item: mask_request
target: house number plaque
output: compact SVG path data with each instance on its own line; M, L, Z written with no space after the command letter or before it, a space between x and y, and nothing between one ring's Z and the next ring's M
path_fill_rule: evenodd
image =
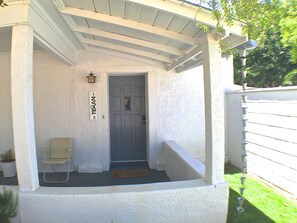
M89 110L90 120L97 120L97 100L96 93L92 91L90 91L89 94Z

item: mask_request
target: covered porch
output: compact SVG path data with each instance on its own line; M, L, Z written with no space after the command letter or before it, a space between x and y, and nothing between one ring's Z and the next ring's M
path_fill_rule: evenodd
M18 184L14 189L19 195L19 218L23 222L50 222L61 221L82 222L84 216L88 216L88 222L95 222L99 219L105 222L194 222L199 219L203 222L217 222L227 218L228 187L223 177L225 153L224 98L224 90L232 80L232 61L222 57L218 37L214 28L216 24L211 18L210 10L203 8L198 10L190 4L177 1L136 1L92 0L88 1L48 0L14 1L6 1L8 6L0 9L0 36L4 50L0 53L1 73L1 124L1 151L14 147L16 159ZM75 168L80 173L95 173L109 171L113 162L124 161L113 155L113 144L128 145L130 141L113 140L113 135L117 136L117 128L113 128L114 111L117 107L112 104L111 78L139 77L143 80L141 124L141 137L146 149L139 159L147 161L149 169L165 171L171 182L164 182L124 186L116 186L64 188L45 188L39 180L38 173L43 171L43 156L49 145L49 139L56 137L73 137L73 153ZM226 27L223 38L232 49L247 40L241 33L241 24L237 23L231 27ZM90 116L89 99L90 91L97 98L96 117ZM97 77L97 84L88 84L86 77L92 71ZM209 26L210 31L206 33L197 25L197 21ZM131 130L132 141L140 138L135 132ZM132 96L123 93L120 98L130 100ZM129 128L121 128L121 135L126 134ZM57 208L57 204L67 207L65 211ZM50 217L45 213L57 213ZM125 123L124 119L117 123ZM76 213L76 209L83 212Z
M96 187L109 186L124 185L143 184L163 182L170 182L170 180L164 171L160 171L154 170L148 168L147 162L128 162L126 163L116 163L112 164L110 170L108 171L93 173L85 173L71 172L69 179L66 183L50 183L44 182L43 173L39 173L39 182L40 186L49 187ZM18 186L17 176L13 177L3 177L3 173L0 173L0 185L11 186ZM57 181L63 181L65 178L65 173L61 172L57 172L53 173L47 173L49 179ZM134 171L137 170L145 170L145 174L130 174L130 177L128 171ZM128 174L123 174L122 176L118 176L114 174L118 171L126 171L127 170Z

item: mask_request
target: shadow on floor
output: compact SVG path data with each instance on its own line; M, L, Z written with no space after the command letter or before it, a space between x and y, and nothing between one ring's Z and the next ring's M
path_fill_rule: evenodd
M6 185L13 186L18 185L18 182L17 177L13 177L5 178L4 179L2 171L0 171L0 185Z
M273 223L275 222L271 219L256 207L252 204L246 200L244 202L244 210L245 210L243 215L238 215L237 212L236 207L238 206L238 202L237 199L240 195L238 193L231 189L229 189L229 206L228 210L227 223Z
M140 184L144 184L162 182L169 182L170 180L164 171L160 171L149 169L146 162L139 162L135 163L115 163L110 166L110 171L106 171L99 173L83 173L71 172L68 183L45 183L43 180L43 173L39 173L39 182L40 186L51 187L93 187L104 186L123 185ZM142 169L147 167L148 171L148 176L144 177L126 178L112 178L112 170L137 169ZM0 185L18 185L17 177L9 178L4 178L1 172L0 175ZM66 178L66 173L47 173L47 178L50 180L62 180Z
M241 173L241 170L234 166L230 164L226 164L228 165L225 165L225 169L224 170L225 174L234 174Z
M244 210L245 210L243 215L237 215L238 197L240 196L238 192L237 192L231 188L229 188L229 205L228 212L227 223L271 223L275 222L259 209L247 200L245 200L243 206ZM227 175L235 175L241 174L241 170L229 164L225 166L225 179ZM229 179L229 183L231 184L235 183L231 180L234 178ZM240 181L238 176L238 178L238 184Z

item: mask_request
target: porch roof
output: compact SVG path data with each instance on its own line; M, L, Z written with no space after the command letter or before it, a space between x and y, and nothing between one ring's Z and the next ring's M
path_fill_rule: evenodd
M167 70L175 69L179 72L198 66L202 64L202 46L203 42L201 38L204 32L197 24L197 22L208 26L210 31L214 31L216 23L211 17L210 10L203 8L198 9L194 6L183 1L173 0L54 0L30 0L29 10L33 8L32 15L32 26L42 26L42 22L47 23L51 28L43 33L48 34L47 39L35 28L35 42L40 46L54 52L69 63L74 64L78 58L71 56L71 54L84 50L117 56L139 61L163 67ZM223 37L229 44L231 49L246 41L246 37L242 37L242 24L236 21L232 27L225 26L225 36ZM53 41L58 38L64 41L69 49L63 49L56 46L48 40L51 36L50 29L55 32L55 38L53 35ZM13 11L8 9L14 7L21 1L7 0L8 6L2 9L2 15L5 16L4 10ZM38 21L37 17L42 18L42 21ZM3 22L2 26L8 26Z
M122 56L131 60L142 60L143 62L160 65L154 67L158 76L158 69L162 66L168 70L175 69L179 71L189 69L204 62L203 72L204 76L205 126L205 182L212 184L223 182L224 138L224 107L222 64L220 49L216 36L212 33L203 34L202 30L195 26L195 16L213 29L215 23L211 18L210 12L201 8L200 12L186 4L180 5L178 1L145 0L132 2L127 0L120 1L110 0L68 0L22 0L6 0L8 6L0 8L0 27L7 27L11 34L11 53L10 57L12 117L13 136L20 187L22 191L33 191L39 187L37 169L36 148L34 128L33 85L33 42L73 65L80 55L79 51L88 50ZM226 31L226 40L235 45L245 41L245 37L240 36L241 29L240 24L236 24ZM152 124L147 130L152 130L148 137L151 141L150 154L153 168L157 165L156 155L159 151L155 148L158 143L156 135L156 129ZM156 107L155 100L156 96L150 93L157 89L153 82L155 77L151 71L147 76L147 86L151 88L148 97L147 107L152 111ZM109 73L104 72L105 82L97 89L102 92L103 100L107 102L108 93L107 80ZM104 125L106 148L104 159L109 160L108 124ZM169 47L183 53L177 55L165 53L163 49ZM187 20L178 30L173 27L175 19L182 21ZM97 2L101 6L107 3L106 12L98 12ZM128 9L136 11L139 6L139 16L133 18ZM104 113L108 114L108 103L102 103ZM141 43L159 45L154 50ZM78 27L93 32L87 33L74 30ZM162 21L171 16L166 25L161 27ZM141 63L141 72L147 72L146 68ZM98 36L97 32L108 34L106 37ZM122 11L123 17L112 15ZM151 123L155 122L154 115L151 115ZM99 46L90 43L101 41ZM92 61L99 66L96 57ZM160 57L169 59L161 62ZM152 10L152 2L157 5ZM88 5L91 9L87 9L87 2L92 3ZM95 54L88 54L89 58ZM117 6L123 3L124 7ZM42 61L45 66L47 61ZM151 17L156 10L155 16ZM163 14L163 19L159 18ZM121 65L117 69L122 69ZM231 40L235 38L235 42Z

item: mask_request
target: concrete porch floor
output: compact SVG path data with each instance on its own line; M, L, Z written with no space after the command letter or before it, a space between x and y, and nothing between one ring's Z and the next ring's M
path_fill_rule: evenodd
M45 183L43 180L43 173L39 173L39 180L40 186L49 187L93 187L104 186L123 185L140 184L144 184L162 182L169 182L170 180L164 171L150 170L146 162L132 162L130 163L115 163L111 164L110 170L105 172L97 173L85 173L71 172L68 183ZM148 177L124 178L112 178L112 170L133 169L142 169L147 167L148 171ZM18 185L17 177L9 178L4 178L1 171L0 174L0 185ZM47 173L47 178L51 179L60 180L65 179L67 173Z

